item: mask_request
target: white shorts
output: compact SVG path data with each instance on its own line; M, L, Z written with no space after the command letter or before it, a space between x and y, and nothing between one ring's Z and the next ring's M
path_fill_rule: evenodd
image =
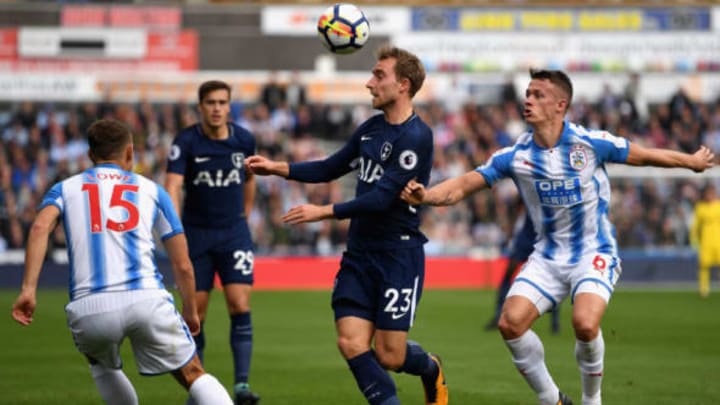
M517 295L526 297L533 302L541 315L557 306L570 294L571 302L578 293L592 293L601 297L608 303L621 272L620 259L609 255L597 253L583 256L579 262L575 264L560 263L542 258L539 254L532 255L517 276L506 297Z
M69 303L65 308L69 327L78 350L93 360L108 368L118 369L122 367L122 360L120 356L120 346L126 337L130 339L138 370L142 375L156 375L180 369L194 357L196 349L194 341L185 322L176 310L172 296L164 289L98 293L90 295Z

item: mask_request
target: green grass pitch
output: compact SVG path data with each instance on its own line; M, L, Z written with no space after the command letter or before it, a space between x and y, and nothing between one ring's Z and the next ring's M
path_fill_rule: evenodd
M605 375L603 386L604 402L608 404L720 404L720 294L702 300L693 292L666 292L621 290L614 296L603 324L606 346ZM253 296L253 316L255 336L251 380L251 387L262 395L262 405L361 405L365 403L336 347L328 291L296 292L258 291ZM493 291L450 291L430 290L425 292L411 337L444 358L452 405L494 404L492 405L535 404L534 396L512 365L509 354L497 332L485 332L482 327L492 311ZM99 404L100 400L82 356L76 352L66 325L63 308L67 294L60 290L39 290L35 323L26 329L14 323L9 314L16 292L3 289L0 293L0 307L6 311L0 322L0 404ZM562 309L562 329L559 335L549 334L549 319L540 319L534 327L544 341L548 366L560 388L580 403L580 383L574 356L574 339L570 326L570 305L565 303ZM215 292L207 323L206 368L230 388L232 379L232 366L227 342L229 324L222 298ZM187 396L170 376L144 377L138 375L127 343L124 348L125 370L136 387L142 404L182 404ZM420 381L414 376L393 374L403 404L423 404Z

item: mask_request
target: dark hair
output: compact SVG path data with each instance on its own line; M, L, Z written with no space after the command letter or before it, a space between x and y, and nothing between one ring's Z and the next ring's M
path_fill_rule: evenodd
M704 198L704 195L709 191L715 192L716 188L714 184L711 180L708 180L702 185L701 190L701 197Z
M531 69L529 71L531 79L549 80L553 84L561 89L566 95L568 99L566 110L571 105L573 94L573 88L571 80L565 72L558 70Z
M101 161L112 160L120 158L126 146L132 142L132 134L130 129L123 123L119 121L111 119L101 119L94 122L87 130L87 137L90 151L93 161Z
M202 103L203 99L211 92L217 90L226 90L231 97L231 88L226 82L217 80L211 80L209 81L203 82L200 86L198 90L198 102Z
M409 94L411 98L419 91L423 84L425 77L425 70L423 65L417 56L406 50L389 45L385 45L377 50L377 59L382 60L392 58L396 59L395 74L398 79L405 78L409 80L410 84Z

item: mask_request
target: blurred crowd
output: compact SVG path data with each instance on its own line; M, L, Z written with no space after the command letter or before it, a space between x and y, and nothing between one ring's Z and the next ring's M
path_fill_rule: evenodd
M23 247L35 210L46 190L53 184L90 166L84 131L96 118L115 118L128 123L135 133L136 171L163 184L168 150L176 133L199 119L194 104L137 102L128 103L108 101L86 103L42 103L24 102L0 105L1 148L0 153L0 251ZM232 103L232 119L255 133L259 153L277 159L296 161L322 158L340 147L356 126L375 113L367 103L354 105L316 103L306 98L304 86L298 79L282 84L272 78L265 84L256 103ZM692 153L703 143L720 156L720 99L713 103L700 103L693 100L680 89L665 103L648 105L638 92L637 78L632 78L622 92L613 92L609 85L598 100L574 100L568 119L593 129L603 129L649 147L665 147ZM415 111L433 128L436 148L431 182L435 183L461 174L485 162L495 150L512 144L525 129L522 117L522 99L509 82L499 92L496 102L477 105L462 87L447 96L418 105ZM336 255L343 249L349 221L327 221L297 226L284 225L280 218L290 207L307 202L321 204L346 200L354 195L351 174L342 181L326 184L302 184L275 178L259 178L255 209L249 219L259 255ZM646 248L688 246L692 209L705 180L695 178L673 179L623 176L613 179L614 189L611 212L622 248ZM423 228L430 240L427 249L428 255L497 255L506 244L517 221L519 198L514 185L505 180L492 189L478 193L457 206L423 210ZM58 247L65 245L62 227L58 227L52 241Z

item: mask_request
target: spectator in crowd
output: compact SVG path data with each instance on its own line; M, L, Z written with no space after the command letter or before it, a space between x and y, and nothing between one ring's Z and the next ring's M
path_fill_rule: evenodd
M262 87L260 97L260 102L272 113L280 104L287 101L287 95L284 87L278 82L278 72L272 71L269 75L266 83Z
M295 111L302 106L306 106L307 102L306 85L302 81L301 74L297 71L293 71L290 77L290 80L286 87L286 99L288 107Z

